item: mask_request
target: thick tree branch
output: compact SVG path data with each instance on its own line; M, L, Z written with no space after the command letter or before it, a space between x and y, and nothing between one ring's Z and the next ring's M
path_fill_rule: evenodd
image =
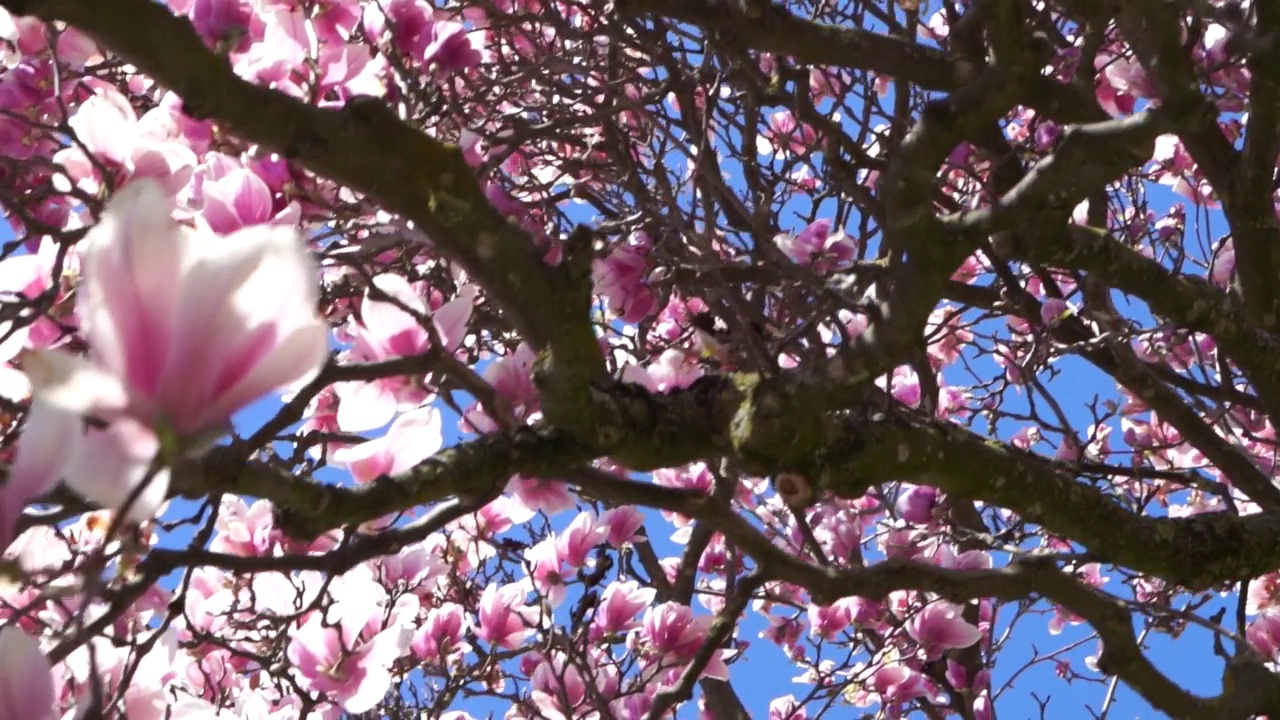
M900 39L860 29L839 27L803 19L771 3L761 3L756 17L748 17L745 9L734 2L711 0L615 0L614 7L624 16L637 17L649 14L657 15L732 37L736 42L752 49L789 56L802 63L837 66L868 70L899 79L930 90L952 90L962 84L973 71L970 67L951 59L940 49L905 42Z
M891 408L882 421L849 418L831 434L845 434L843 442L833 438L824 461L827 466L826 486L839 496L858 497L871 485L892 480L903 480L936 486L952 494L1015 510L1026 520L1080 544L1100 560L1149 573L1190 589L1204 589L1226 582L1271 572L1280 567L1280 518L1271 512L1240 517L1227 512L1209 513L1183 518L1147 517L1124 508L1105 493L1077 479L1071 466L983 438L955 424L922 418L907 410Z
M1221 511L1182 518L1146 517L1130 512L1101 491L1080 481L1071 466L985 439L953 424L920 418L903 409L891 408L868 418L852 414L829 419L808 454L805 473L840 496L858 497L874 484L901 479L933 485L955 495L1011 509L1050 532L1079 543L1100 560L1119 564L1196 590L1280 569L1280 518L1270 512L1242 517ZM362 488L326 486L281 474L257 463L242 464L227 450L215 449L206 460L175 472L175 492L223 491L268 498L282 509L281 528L293 534L312 535L458 495L475 498L487 496L514 474L569 477L597 455L555 431L522 430L513 436L493 435L462 443L438 454L402 477L380 479ZM595 476L582 484L588 494L603 501L661 507L712 522L727 537L763 562L783 562L788 553L765 542L734 511L698 497ZM697 457L715 456L723 450L709 443L680 449ZM700 419L690 417L686 431L708 437ZM672 456L670 466L694 459Z
M961 213L943 223L954 231L985 236L1004 230L1042 223L1046 212L1064 215L1088 195L1130 169L1143 163L1151 157L1155 139L1171 126L1167 113L1149 110L1123 119L1066 127L1060 144L1054 152L1034 166L990 207Z

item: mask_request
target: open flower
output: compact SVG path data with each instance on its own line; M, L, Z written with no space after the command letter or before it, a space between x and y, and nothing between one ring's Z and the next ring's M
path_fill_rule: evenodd
M910 617L906 624L907 633L922 646L930 658L936 658L947 650L969 647L979 641L982 637L981 631L963 619L961 607L945 601L934 601Z
M31 411L0 505L0 523L11 523L24 502L49 490L60 479L90 500L113 509L128 503L128 516L137 521L152 516L167 495L167 472L162 466L179 454L201 450L227 429L232 414L268 392L313 376L328 356L328 327L317 314L316 267L295 229L257 225L223 237L182 227L173 221L171 201L155 181L139 180L117 193L83 243L78 309L92 353L91 359L55 352L35 353L24 363L34 389ZM11 527L0 527L2 543L11 539ZM85 419L96 421L88 431L82 429Z

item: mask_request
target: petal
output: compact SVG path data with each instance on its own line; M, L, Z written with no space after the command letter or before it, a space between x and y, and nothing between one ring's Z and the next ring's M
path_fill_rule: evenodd
M98 224L89 231L82 254L83 281L77 306L93 351L108 370L125 379L133 387L149 395L155 392L172 339L178 296L185 283L191 237L171 220L172 205L159 184L150 180L135 181L110 199Z
M350 383L339 391L339 403L336 415L336 422L339 428L345 432L363 432L384 426L391 421L397 411L397 404L393 393L381 382Z
M0 491L0 548L5 547L13 540L18 520L27 502L48 492L57 484L81 437L81 421L80 416L37 401L29 411L17 446L15 459L9 470L7 482Z
M39 402L76 415L111 414L122 410L129 404L126 390L115 376L103 371L83 358L60 352L33 352L23 360L23 368L32 386L33 395Z
M223 368L227 373L218 379L220 391L204 413L207 418L196 423L201 429L229 419L233 414L268 393L277 392L295 384L308 382L320 372L329 357L329 329L327 325L317 322L296 329L283 338L270 337L270 349L260 356L234 358ZM230 381L232 377L239 377L234 383Z
M0 717L39 720L51 717L55 699L55 691L50 665L36 641L16 626L10 625L0 629Z
M445 350L452 351L456 349L466 335L466 327L475 304L476 288L470 285L463 288L459 293L458 297L442 306L433 314L432 318Z
M723 657L731 651L725 650L718 650L713 653L711 658L705 667L700 677L711 678L727 681L729 680L729 670Z
M193 433L226 421L235 411L269 391L315 375L328 357L328 326L316 315L318 271L295 230L273 226L254 226L227 237L201 239L200 256L185 277L177 313L179 329L168 352L160 394L162 406L182 433Z
M26 345L30 336L31 324L16 329L12 329L12 323L7 322L0 324L0 338L4 338L0 343L0 362L7 362L17 356Z
M335 450L332 456L333 463L345 465L357 483L366 483L386 473L390 473L393 461L387 451L389 442L385 436L352 447Z
M68 487L105 509L118 510L132 499L125 516L131 521L142 522L153 518L166 498L169 482L169 469L159 469L148 479L152 462L160 448L159 440L149 428L127 416L114 422L104 430L92 431L86 434L64 471L64 479ZM136 498L131 498L145 480L146 484Z
M405 472L440 450L444 442L442 430L443 424L441 413L435 407L425 407L410 412L400 417L387 433L391 440L392 465L390 471L393 475Z
M397 306L391 303L366 299L362 305L360 315L362 323L371 345L380 348L387 348L391 339L410 336L401 340L401 343L413 344L410 338L420 335L425 336L425 331L415 318ZM389 348L382 353L389 356L395 354Z
M940 629L937 636L937 645L949 648L966 648L978 642L982 638L982 633L978 628L959 618L955 618Z
M364 672L353 691L341 704L344 710L351 714L361 714L372 710L386 695L391 685L391 675L388 668L368 666L363 668ZM354 658L347 661L353 662Z

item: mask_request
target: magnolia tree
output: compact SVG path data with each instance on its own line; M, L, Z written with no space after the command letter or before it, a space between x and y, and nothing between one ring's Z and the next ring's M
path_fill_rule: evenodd
M0 199L9 224L0 261L0 400L5 478L0 494L0 716L7 718L607 718L1028 717L1106 717L1119 699L1177 718L1280 717L1280 488L1274 415L1280 415L1280 180L1280 3L1197 0L490 0L0 0ZM1164 661L1174 651L1197 669L1192 687Z

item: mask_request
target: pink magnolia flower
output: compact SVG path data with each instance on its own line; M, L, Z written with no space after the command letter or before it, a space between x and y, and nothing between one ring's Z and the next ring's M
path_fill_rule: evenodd
M807 712L803 705L798 702L794 695L789 694L775 699L770 703L768 710L768 720L807 720Z
M859 555L866 519L848 510L839 510L824 517L819 525L814 530L816 537L833 557L846 562Z
M974 626L963 620L960 606L944 601L933 601L908 619L905 626L908 634L920 644L930 658L936 658L945 650L969 647L981 639L982 633Z
M619 548L640 538L640 531L644 522L644 516L639 510L631 506L624 506L607 511L600 517L599 524L607 529L606 540L612 547Z
M1088 563L1076 569L1074 573L1076 577L1084 583L1095 588L1102 588L1111 578L1101 575L1101 565L1097 563ZM1055 612L1048 625L1049 632L1053 635L1060 634L1067 624L1075 625L1084 621L1082 617L1060 606L1055 606ZM1170 513L1176 515L1176 508L1170 508Z
M525 420L540 409L540 395L532 379L532 367L537 356L528 345L522 343L514 352L499 359L484 370L483 377L494 389L501 400L505 402L516 420ZM485 433L494 431L499 427L487 409L477 403L466 411L462 424L465 431Z
M366 4L363 16L363 25L370 38L381 39L390 29L389 40L400 52L419 61L438 80L452 74L467 70L479 64L484 59L477 39L468 33L462 24L434 19L432 4L419 0L391 0L387 2Z
M416 55L415 48L420 52L423 39L427 36L429 26L434 23L432 6L424 0L386 0L378 3L368 3L364 8L361 20L366 36L376 40L382 40L385 32L391 31L390 40L397 49L411 55Z
M674 348L668 348L646 367L635 365L628 365L623 368L622 381L640 385L653 392L660 393L687 387L703 375L704 369L694 353Z
M896 508L899 516L908 522L916 524L927 524L932 522L934 510L938 500L938 489L931 486L911 486L902 492L897 501Z
M297 202L292 202L277 213L271 189L259 175L246 168L235 168L220 177L205 179L199 188L204 202L200 217L215 233L228 234L249 226L263 224L296 225L301 217L301 209Z
M403 548L395 555L385 556L376 561L374 569L377 581L385 588L403 590L419 594L429 593L434 586L434 581L447 572L447 564L422 541Z
M711 615L694 616L691 607L673 602L667 602L647 609L641 627L633 631L628 640L629 646L643 648L652 653L666 666L671 663L684 664L692 660L707 637L713 619ZM715 651L700 676L728 680L729 674L724 658L725 651Z
M418 604L412 595L402 596L390 613L389 619L384 621L386 600L385 591L368 577L346 576L333 593L337 600L331 607L329 613L313 612L292 634L286 655L302 687L327 695L350 713L366 713L383 699L391 685L393 663L408 651L412 631L406 621L417 615Z
M0 717L39 720L50 720L54 719L55 688L50 666L35 640L16 626L10 625L0 629Z
M530 626L536 618L536 609L530 607L524 603L525 591L520 583L501 586L489 584L482 593L479 605L477 635L480 639L506 649L516 649L532 631Z
M481 50L475 39L461 24L443 21L432 21L421 37L425 43L421 50L420 58L430 73L438 80L448 75L459 73L479 65L483 58Z
M388 628L363 643L343 626L325 627L321 615L313 617L296 632L287 650L289 659L297 671L301 685L315 691L326 693L351 713L363 713L373 708L385 695L391 684L390 665L402 654L409 641L401 627Z
M593 279L598 293L607 299L610 312L626 323L637 323L657 312L657 299L648 284L648 270L646 258L652 244L645 233L634 233L626 244L618 245L608 256L593 262Z
M1280 655L1280 612L1269 609L1256 618L1249 626L1246 631L1246 638L1250 647L1266 662L1274 662Z
M1055 298L1046 298L1041 306L1040 313L1042 323L1049 328L1055 327L1062 321L1075 314L1075 309L1063 299Z
M467 620L464 607L456 603L445 602L429 611L426 619L414 634L410 644L410 648L415 657L425 662L436 664L446 661L452 657L461 655L470 650L470 646L462 640L467 626Z
M317 372L328 356L328 327L317 315L316 269L296 231L280 228L255 228L223 237L199 235L171 223L168 204L154 183L140 182L120 192L86 241L83 258L82 312L87 336L103 369L125 382L133 409L144 419L162 424L184 438L219 428L237 410L268 391L304 380Z
M935 559L941 567L952 569L969 570L987 570L993 568L993 561L989 554L980 550L970 550L957 554L951 545L944 545L939 548Z
M419 294L404 277L388 273L376 277L361 306L361 322L352 329L353 345L349 356L360 361L375 362L423 354L433 346L432 334L419 319L428 317L443 351L454 352L464 338L477 292L474 286L465 286L455 298L430 313ZM338 427L349 432L361 432L383 426L392 419L399 405L398 397L406 381L402 376L369 382L339 383L335 389L340 402L337 414Z
M876 694L890 717L897 717L900 713L899 706L927 694L927 687L924 677L917 671L903 664L894 664L880 667L871 678L868 688Z
M234 52L243 52L249 49L253 39L249 36L250 24L254 14L252 5L245 0L194 0L190 9L190 20L196 31L206 43L212 47L224 42L235 41L230 43L229 49Z
M775 237L774 242L792 261L798 264L813 266L820 273L843 267L856 257L857 249L856 242L842 231L831 233L832 221L828 219L819 219L810 224L798 234L794 235L783 233Z
M564 530L556 534L555 541L556 552L561 561L571 568L575 569L586 566L590 551L605 541L609 528L599 523L593 512L582 512Z
M269 555L278 542L278 534L274 525L273 507L269 501L259 500L248 506L239 496L224 495L215 525L217 532L210 546L211 551L251 557Z
M810 633L825 640L833 640L848 627L851 621L850 608L842 601L838 601L832 605L822 606L810 604L807 610L807 614L810 625Z
M170 196L176 195L191 179L197 160L194 152L183 143L156 132L138 119L128 100L109 86L98 88L98 93L83 102L68 123L84 146L72 146L58 152L53 160L62 165L77 185L90 192L95 192L103 185L96 166L90 161L85 150L114 175L118 184L133 179L149 178L159 183ZM54 184L62 183L59 177Z
M328 358L328 327L317 315L316 269L296 231L263 226L219 238L178 226L171 218L172 206L157 183L139 180L117 193L83 243L78 308L93 355L92 360L57 352L36 353L26 361L34 396L26 427L0 503L7 514L64 478L74 490L108 508L118 508L146 478L147 486L128 508L132 519L151 518L166 495L168 476L162 465L180 451L196 451L225 430L232 414L271 390L312 377ZM84 416L107 422L107 427L83 433L81 427Z
M838 98L844 95L851 82L851 73L845 69L826 67L812 67L810 71L809 84L814 101L827 98ZM876 82L877 91L883 85L887 91L887 84L891 79L884 76L878 76Z
M528 568L528 579L533 589L543 594L550 605L556 608L565 598L567 590L564 581L564 565L557 551L554 536L550 536L524 552L524 561Z
M615 582L605 589L590 629L590 636L593 642L609 635L628 632L638 626L634 616L652 603L656 595L656 589L641 587L637 581L630 580L622 582Z
M799 122L789 110L783 109L770 114L766 128L760 133L757 142L757 150L762 155L771 155L775 152L782 154L803 155L817 142L817 133L810 125Z
M507 490L514 494L514 499L524 506L531 514L540 511L552 516L576 506L577 498L563 482L534 477L527 477L516 475L508 481Z
M35 251L28 254L11 256L0 262L0 296L11 294L30 301L53 287L52 274L60 253L58 242L45 241ZM16 330L8 320L0 325L0 360L11 361L24 347L39 348L49 347L63 338L65 332L54 319L66 322L74 322L72 303L63 301L55 305L50 314L54 320L41 314L30 324ZM75 272L74 253L69 253L63 261L62 270L64 274Z
M586 699L586 685L580 671L574 664L567 663L563 655L558 655L550 662L541 662L531 675L531 699L547 720L568 720L572 718L594 718L599 716L595 713L584 712L585 708L578 708Z
M381 476L393 476L406 472L440 450L443 445L442 422L441 414L436 408L428 406L405 413L395 421L385 435L352 447L334 450L333 462L347 466L357 483L369 483Z

